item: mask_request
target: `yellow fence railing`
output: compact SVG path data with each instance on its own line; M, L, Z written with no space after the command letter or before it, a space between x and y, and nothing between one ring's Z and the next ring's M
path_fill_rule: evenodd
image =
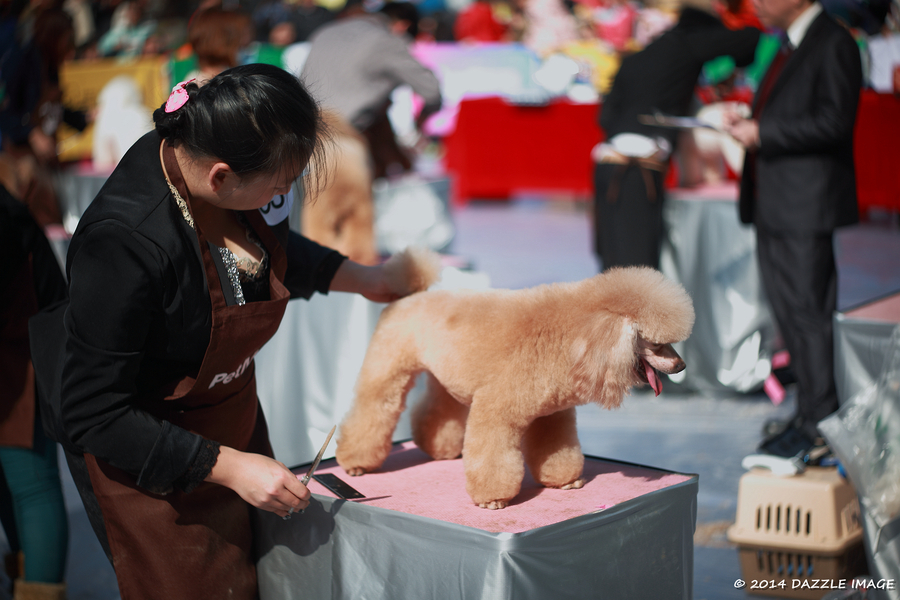
M60 72L60 83L62 90L64 104L70 107L85 110L96 108L98 94L110 80L119 75L128 75L134 79L142 93L142 100L147 107L154 109L161 105L168 96L169 89L168 60L160 55L125 61L114 59L71 61L64 63ZM91 158L93 132L90 124L82 133L65 125L61 125L58 134L59 159L64 162L77 161Z

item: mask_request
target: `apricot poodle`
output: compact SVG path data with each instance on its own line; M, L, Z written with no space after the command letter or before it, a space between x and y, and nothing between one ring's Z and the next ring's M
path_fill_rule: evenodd
M354 404L341 425L336 458L350 476L372 471L381 466L392 446L392 434L405 405L406 396L419 373L427 373L427 392L412 413L413 441L434 459L453 459L463 455L467 491L476 505L492 509L504 508L519 493L526 463L536 481L545 486L564 489L581 488L584 459L577 436L575 407L593 402L610 409L618 407L630 388L649 383L658 395L661 386L657 371L671 375L686 367L671 344L688 338L695 320L691 299L682 287L649 267L616 268L580 282L547 285L521 290L459 291L437 290L414 294L388 305L378 323L359 374Z

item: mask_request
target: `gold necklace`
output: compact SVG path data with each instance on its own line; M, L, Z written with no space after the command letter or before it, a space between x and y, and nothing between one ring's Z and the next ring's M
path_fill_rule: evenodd
M195 229L194 221L192 217L185 201L181 196L173 184L166 178L167 182L170 189L182 214L183 218L192 229Z
M175 199L176 203L180 210L184 219L191 228L195 229L194 220L190 212L186 202L172 183L169 178L163 159L163 146L161 143L160 148L160 156L161 164L165 179L171 192Z

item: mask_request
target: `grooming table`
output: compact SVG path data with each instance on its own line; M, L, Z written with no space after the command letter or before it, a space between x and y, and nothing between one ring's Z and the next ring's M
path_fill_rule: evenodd
M896 328L900 327L900 290L836 313L834 319L835 355L835 378L839 402L843 404L878 381L887 359L893 352L892 337ZM880 528L870 510L863 503L862 510L865 548L870 574L875 580L900 580L900 517L896 517ZM869 596L876 600L898 600L900 592L874 589L869 591Z
M314 480L309 483L314 498L304 513L286 521L271 513L258 511L257 527L258 574L261 600L290 599L404 600L595 598L691 598L698 477L586 456L584 488L577 490L543 489L527 474L521 492L506 509L492 511L476 507L466 493L462 460L432 461L411 442L397 443L379 472L350 478L334 461L323 461L316 473L333 472L368 498L350 501L338 499ZM294 470L305 474L307 465Z
M835 313L834 320L835 355L835 378L839 402L843 404L855 395L876 382L883 368L885 358L888 354L892 333L900 323L900 290L851 308Z

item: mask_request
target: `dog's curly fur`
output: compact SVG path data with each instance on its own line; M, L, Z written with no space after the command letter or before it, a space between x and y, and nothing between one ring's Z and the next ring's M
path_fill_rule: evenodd
M583 459L576 432L575 406L595 402L607 408L617 408L631 387L647 383L644 367L647 363L664 372L675 372L685 366L669 344L688 338L695 320L691 300L683 288L649 267L616 268L581 282L547 285L524 290L458 291L437 290L415 294L390 304L383 313L370 344L358 379L355 403L341 425L336 456L340 465L352 476L372 471L381 465L391 449L392 434L405 405L405 399L418 373L427 372L427 392L412 414L414 442L434 459L464 458L468 492L478 506L502 509L519 492L526 463L537 481L548 487L581 488Z

